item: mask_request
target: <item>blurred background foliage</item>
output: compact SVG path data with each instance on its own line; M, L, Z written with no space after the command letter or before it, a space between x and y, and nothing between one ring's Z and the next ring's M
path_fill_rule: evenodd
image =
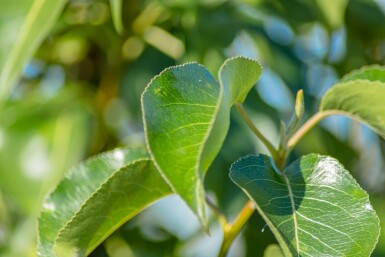
M7 66L15 48L19 48L19 58L14 58L22 68L0 80L0 256L36 256L36 220L43 197L60 179L66 171L89 156L120 146L145 147L140 108L140 95L151 78L166 67L191 61L202 63L215 75L224 59L236 55L242 55L260 60L264 68L263 75L246 100L245 107L256 124L277 145L280 120L288 121L293 110L294 96L299 89L304 89L307 117L317 110L320 96L344 74L365 65L385 65L385 3L380 0L314 0L123 0L79 0L59 1L53 6L36 11L36 3L45 0L2 0L0 11L0 74L8 73ZM216 256L221 240L221 231L214 217L211 218L211 237L202 232L196 220L179 198L172 196L155 204L119 229L94 251L91 256L122 257L127 256ZM331 155L338 158L368 192L382 222L383 232L373 256L385 256L385 142L366 127L346 118L332 117L324 121L304 138L290 157L291 161L304 154L312 152ZM207 175L206 186L210 196L228 217L234 217L246 200L245 195L228 180L228 169L233 161L249 153L267 152L254 137L239 116L233 112L231 127L223 148ZM230 256L278 256L275 239L260 217L255 214L231 250ZM34 10L42 22L34 24L30 14ZM29 35L22 37L23 28Z

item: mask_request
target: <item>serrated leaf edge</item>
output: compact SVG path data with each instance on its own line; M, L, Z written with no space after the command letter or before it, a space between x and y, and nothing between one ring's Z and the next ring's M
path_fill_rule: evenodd
M258 212L264 220L274 235L278 242L285 256L293 257L292 256L292 255L281 233L275 226L268 216L266 216L260 206L246 190L232 179L231 173L233 172L233 168L237 163L242 161L250 157L258 157L269 158L269 156L262 154L255 155L251 154L248 154L248 155L241 157L230 166L230 177L231 181L239 187L255 205Z
M385 71L385 67L383 66L377 65L379 64L373 64L375 65L370 65L364 66L358 69L355 69L349 72L342 77L338 82L338 83L342 83L347 82L352 80L347 80L348 78L360 73L371 70L384 71ZM370 80L361 78L362 79L358 79L361 80L372 81ZM356 81L355 79L354 81ZM376 81L378 81L377 79ZM374 82L373 80L372 82Z
M140 162L147 161L153 161L149 158L140 158L128 164L123 166L119 169L112 173L112 176L110 176L103 182L100 185L87 199L72 216L70 220L63 225L61 229L58 232L54 242L53 249L52 249L54 252L55 245L58 240L66 229L72 224L74 220L78 215L84 208L99 192L109 181L119 173L122 172L127 168L135 165ZM114 231L131 218L140 212L142 210L140 210L131 215L126 217L127 219L121 222L110 231ZM105 236L101 238L97 244L96 243L95 247L98 245L110 235L111 234L106 234ZM90 248L90 252L86 252L86 256L87 255L94 249Z
M46 196L41 203L45 202L50 198L52 193L54 193L61 184L64 179L70 179L73 173L81 167L87 167L91 163L98 160L106 157L113 152L120 150L125 150L130 152L135 151L139 151L144 154L148 154L146 150L141 148L128 148L117 148L98 154L91 157L82 162L70 169L67 173L57 184L57 185L47 192ZM37 219L36 232L37 230L37 246L42 245L41 239L39 231L40 221L42 216L46 209L43 204L43 206ZM71 220L62 225L62 227L56 232L58 236L63 227L67 225L73 218L75 214L77 214L84 204L84 202L79 208L72 216ZM105 181L101 183L95 192L99 190L101 185L108 181L111 176L108 176ZM130 165L131 163L125 165L116 171L111 174L114 174L120 170L120 169ZM52 244L52 253L53 251L53 247L55 243L56 237ZM145 159L149 159L149 157L145 158L141 158L136 160ZM88 201L89 197L88 199L85 201Z
M223 84L222 79L220 75L222 72L222 71L228 62L232 61L236 59L242 59L256 63L259 67L261 71L261 76L263 69L263 67L260 62L254 59L247 57L239 55L238 55L225 60L225 61L221 66L218 72L218 79L219 83L223 88ZM231 94L231 89L229 89L230 91L229 93ZM230 102L231 106L233 103ZM259 77L257 80L259 80L260 76ZM231 95L229 96L231 97ZM230 100L231 102L231 99Z
M197 65L204 69L208 71L205 66L196 62L189 62L181 65L172 66L165 69L159 74L152 78L146 87L141 96L142 117L144 125L145 136L145 140L148 151L156 167L159 171L161 175L175 193L179 194L175 188L164 173L157 162L151 149L150 144L148 140L147 123L145 117L144 96L147 92L152 84L156 80L168 71L177 69L191 65ZM199 179L198 182L202 185L197 185L197 190L204 190L203 185L203 179L199 171L201 163L201 158L204 147L207 140L211 133L216 116L218 112L222 97L219 97L224 94L219 83L218 84L220 88L219 92L218 99L214 113L207 131L203 139L199 152L196 164L194 168L196 174ZM196 200L198 207L198 214L196 216L206 231L208 228L206 213L205 203L198 196ZM203 206L203 210L199 210L199 209ZM201 194L197 191L197 195Z
M229 110L232 106L231 99L231 88L225 88L220 75L222 71L226 64L236 59L242 59L256 63L260 68L262 73L262 67L260 63L256 60L247 57L241 56L235 56L225 60L218 71L217 80L214 78L210 72L209 73L215 80L219 86L218 102L217 100L215 108L212 119L210 120L210 124L201 144L196 164L194 168L197 176L199 178L196 190L198 190L197 195L202 194L202 188L204 193L203 178L200 171L201 167L201 162L202 156L208 140L212 132L216 120L221 107L224 100L224 94L225 90L229 90ZM197 65L203 68L207 71L207 68L203 65L196 62L189 62L184 64L175 66L169 67L164 70L159 74L152 78L146 87L141 96L142 117L144 125L145 137L146 145L149 153L160 173L165 180L176 194L178 194L177 190L173 186L161 169L156 160L151 150L150 145L148 141L147 130L147 125L145 117L145 111L143 99L148 90L154 81L163 75L165 72L183 67L190 65ZM201 197L197 197L196 201L198 206L198 214L197 217L203 226L207 231L207 223L205 202Z

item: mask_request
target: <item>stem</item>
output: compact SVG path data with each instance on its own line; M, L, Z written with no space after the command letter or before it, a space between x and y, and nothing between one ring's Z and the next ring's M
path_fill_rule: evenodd
M234 240L254 212L255 211L255 207L254 203L250 200L249 200L237 217L234 222L230 224L228 223L223 227L224 235L223 241L221 247L218 257L224 257L226 256L231 245Z
M213 209L217 215L220 223L221 223L224 234L223 240L218 257L225 257L231 245L236 237L240 232L247 222L255 210L255 205L250 199L243 208L233 223L228 223L222 214L216 211L216 208ZM277 159L277 151L267 138L256 128L251 120L245 111L241 103L237 102L236 101L235 105L237 109L250 128L254 133L263 143L269 151L273 158L273 159ZM210 202L208 201L208 202L210 206Z
M329 110L331 111L322 111L318 112L305 122L303 126L298 130L296 132L289 140L288 143L288 149L292 149L308 131L316 125L319 121L328 116L335 114L339 113L338 112L334 110Z
M275 158L277 154L277 150L275 148L265 136L256 128L247 114L244 109L241 103L237 102L236 101L235 105L237 109L250 128L254 133L263 143L269 151L273 158Z

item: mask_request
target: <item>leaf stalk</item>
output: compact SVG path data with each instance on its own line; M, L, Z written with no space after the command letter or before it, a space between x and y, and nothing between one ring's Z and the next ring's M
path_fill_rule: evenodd
M277 155L277 151L275 148L267 138L257 129L244 109L242 104L238 102L236 102L235 105L236 109L238 110L242 117L248 125L255 135L259 138L269 151L273 158L274 158L274 160Z
M294 147L307 132L311 129L319 122L323 119L334 114L335 114L339 113L334 110L329 110L331 111L320 111L315 114L302 125L293 135L288 141L287 148L288 146L289 151L294 148Z
M270 142L255 126L245 111L241 103L237 102L235 105L237 109L250 128L258 138L262 141L269 151L275 164L278 169L282 169L290 152L303 136L320 121L324 118L331 115L336 114L336 111L319 111L308 120L297 130L296 130L302 117L304 110L303 94L302 90L298 92L297 97L295 112L287 130L284 134L285 126L282 126L284 138L281 138L280 146L278 151ZM236 237L245 225L255 210L255 205L250 199L243 208L233 223L228 223L225 217L221 213L214 210L223 229L224 236L218 257L224 257L226 256L231 245Z
M224 236L223 240L218 257L225 257L227 254L229 249L237 235L238 235L253 213L254 213L255 209L255 207L254 203L250 200L249 200L236 218L233 223L228 223L223 227L222 227L224 232Z

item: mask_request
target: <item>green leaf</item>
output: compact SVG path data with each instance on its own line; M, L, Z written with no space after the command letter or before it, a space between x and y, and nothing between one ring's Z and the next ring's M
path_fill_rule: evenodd
M49 0L34 0L31 6L31 1L22 1L20 6L22 15L18 14L23 18L16 21L13 25L17 27L18 29L16 33L17 35L13 40L12 44L5 44L5 49L0 50L7 56L0 56L3 63L0 62L0 103L4 101L8 96L26 62L31 58L35 51L42 42L55 23L67 1L68 0L59 0L55 1ZM13 1L7 5L18 5ZM12 27L13 31L10 35L15 32L15 27ZM29 8L27 12L24 11ZM1 25L5 27L7 25Z
M313 154L309 154L294 162L281 172L276 169L271 158L264 155L243 157L231 166L230 178L255 202L258 211L264 219L274 234L286 256L369 256L373 250L379 236L379 220L369 201L367 193L361 188L347 170L336 160L330 157Z
M175 193L179 194L200 220L203 226L206 226L205 201L203 180L207 170L218 153L226 136L229 127L230 113L231 106L237 101L242 102L261 74L261 67L258 62L242 57L237 57L228 60L224 63L219 72L219 84L204 67L196 63L190 63L180 66L168 68L150 82L142 96L142 107L146 139L149 150L156 165L170 185Z
M327 91L321 100L320 111L328 112L328 115L339 114L350 117L367 124L371 127L380 135L385 139L385 106L382 101L385 99L385 69L378 67L369 67L349 74L343 78L342 82L337 84Z
M152 202L171 193L169 186L163 180L145 151L141 150L118 149L102 154L75 168L57 187L44 202L39 222L38 230L39 234L38 251L38 256L86 256L110 234Z
M374 65L372 66L366 66L358 70L355 70L345 75L341 80L341 82L344 82L356 80L360 79L374 82L375 81L384 82L385 84L385 68L380 66Z
M122 14L123 0L110 0L110 5L113 23L115 28L118 33L118 34L122 34L124 29L123 23L122 20Z
M244 57L236 57L227 60L222 66L219 71L218 78L219 76L219 81L225 93L230 95L231 105L235 104L237 102L243 103L249 91L259 78L262 72L262 68L258 62Z

